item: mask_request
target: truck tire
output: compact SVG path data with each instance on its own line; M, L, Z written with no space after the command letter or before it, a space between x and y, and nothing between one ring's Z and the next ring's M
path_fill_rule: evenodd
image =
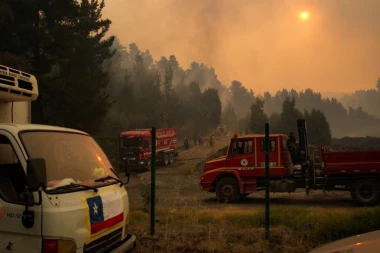
M162 165L167 166L169 163L169 156L166 152L164 155L164 159L163 163L165 163Z
M147 163L146 167L148 171L151 171L151 158L149 158Z
M227 202L235 202L239 201L240 192L238 183L236 179L232 177L223 177L217 182L216 187L216 195L219 201L224 203Z
M169 155L169 164L173 164L174 162L174 155L175 154L171 153Z
M352 188L351 192L352 200L357 204L361 206L372 206L378 204L379 200L379 188L378 184L375 180L369 179L364 179L355 183Z

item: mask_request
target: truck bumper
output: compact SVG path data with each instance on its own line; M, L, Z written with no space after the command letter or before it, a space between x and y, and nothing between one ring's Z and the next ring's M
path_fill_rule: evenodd
M202 179L202 176L199 184L200 189L203 190L209 191L213 191L213 189L212 182L207 180Z
M148 161L142 160L130 160L130 165L132 170L135 170L146 169L148 164ZM125 164L119 163L119 168L125 168Z
M115 248L110 251L110 253L132 253L135 251L136 243L136 236L132 234L128 234L126 238L118 244Z

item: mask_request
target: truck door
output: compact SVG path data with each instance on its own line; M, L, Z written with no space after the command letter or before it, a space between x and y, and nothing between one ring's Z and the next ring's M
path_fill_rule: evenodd
M280 153L280 149L277 144L278 137L270 137L270 154L269 152L270 167L277 167L281 164L279 164ZM265 138L258 139L258 146L259 144L257 155L258 167L265 168L265 140Z
M239 139L234 142L233 147L233 155L229 160L228 168L229 167L236 167L240 169L238 170L252 170L254 167L254 159L253 148L253 144L252 140L248 139Z
M0 253L8 253L41 252L41 206L36 205L29 206L29 210L34 211L34 226L31 228L24 227L22 223L22 216L25 209L24 185L25 179L25 173L23 167L23 163L26 168L24 156L12 135L7 132L0 130ZM34 202L32 197L29 199L30 205Z

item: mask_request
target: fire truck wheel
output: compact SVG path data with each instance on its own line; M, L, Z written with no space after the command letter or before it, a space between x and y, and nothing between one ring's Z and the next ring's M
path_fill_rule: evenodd
M148 171L151 171L151 163L150 159L149 159L146 166Z
M168 154L164 154L164 166L167 166L169 163L169 155Z
M235 202L239 200L239 196L240 194L238 183L235 178L229 177L225 177L221 179L217 182L216 189L216 194L219 201L220 202Z
M355 201L357 205L366 206L372 206L378 204L379 200L379 188L377 185L376 181L369 179L363 179L354 184L351 194L353 201Z
M169 164L173 164L174 162L174 157L173 153L170 153L169 156Z

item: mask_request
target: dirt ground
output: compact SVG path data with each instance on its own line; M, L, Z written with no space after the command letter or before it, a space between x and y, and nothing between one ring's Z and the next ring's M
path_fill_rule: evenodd
M265 209L265 192L258 192L250 195L244 200L239 203L230 204L218 203L215 193L210 193L200 190L198 184L200 175L203 171L197 171L196 165L228 144L229 140L229 137L216 137L214 148L204 144L203 146L195 145L191 142L189 149L180 151L173 164L166 167L158 166L156 170L156 190L157 206L174 209L192 207L203 208L224 208L233 205L243 208ZM312 191L308 197L303 189L300 189L295 192L290 194L286 193L270 193L270 200L271 206L288 206L299 205L303 206L336 207L354 207L351 201L350 194L345 192L332 192ZM150 181L151 171L140 171L142 172L133 173L126 187L128 191L131 206L141 206L149 202L147 190L149 186L145 184Z

